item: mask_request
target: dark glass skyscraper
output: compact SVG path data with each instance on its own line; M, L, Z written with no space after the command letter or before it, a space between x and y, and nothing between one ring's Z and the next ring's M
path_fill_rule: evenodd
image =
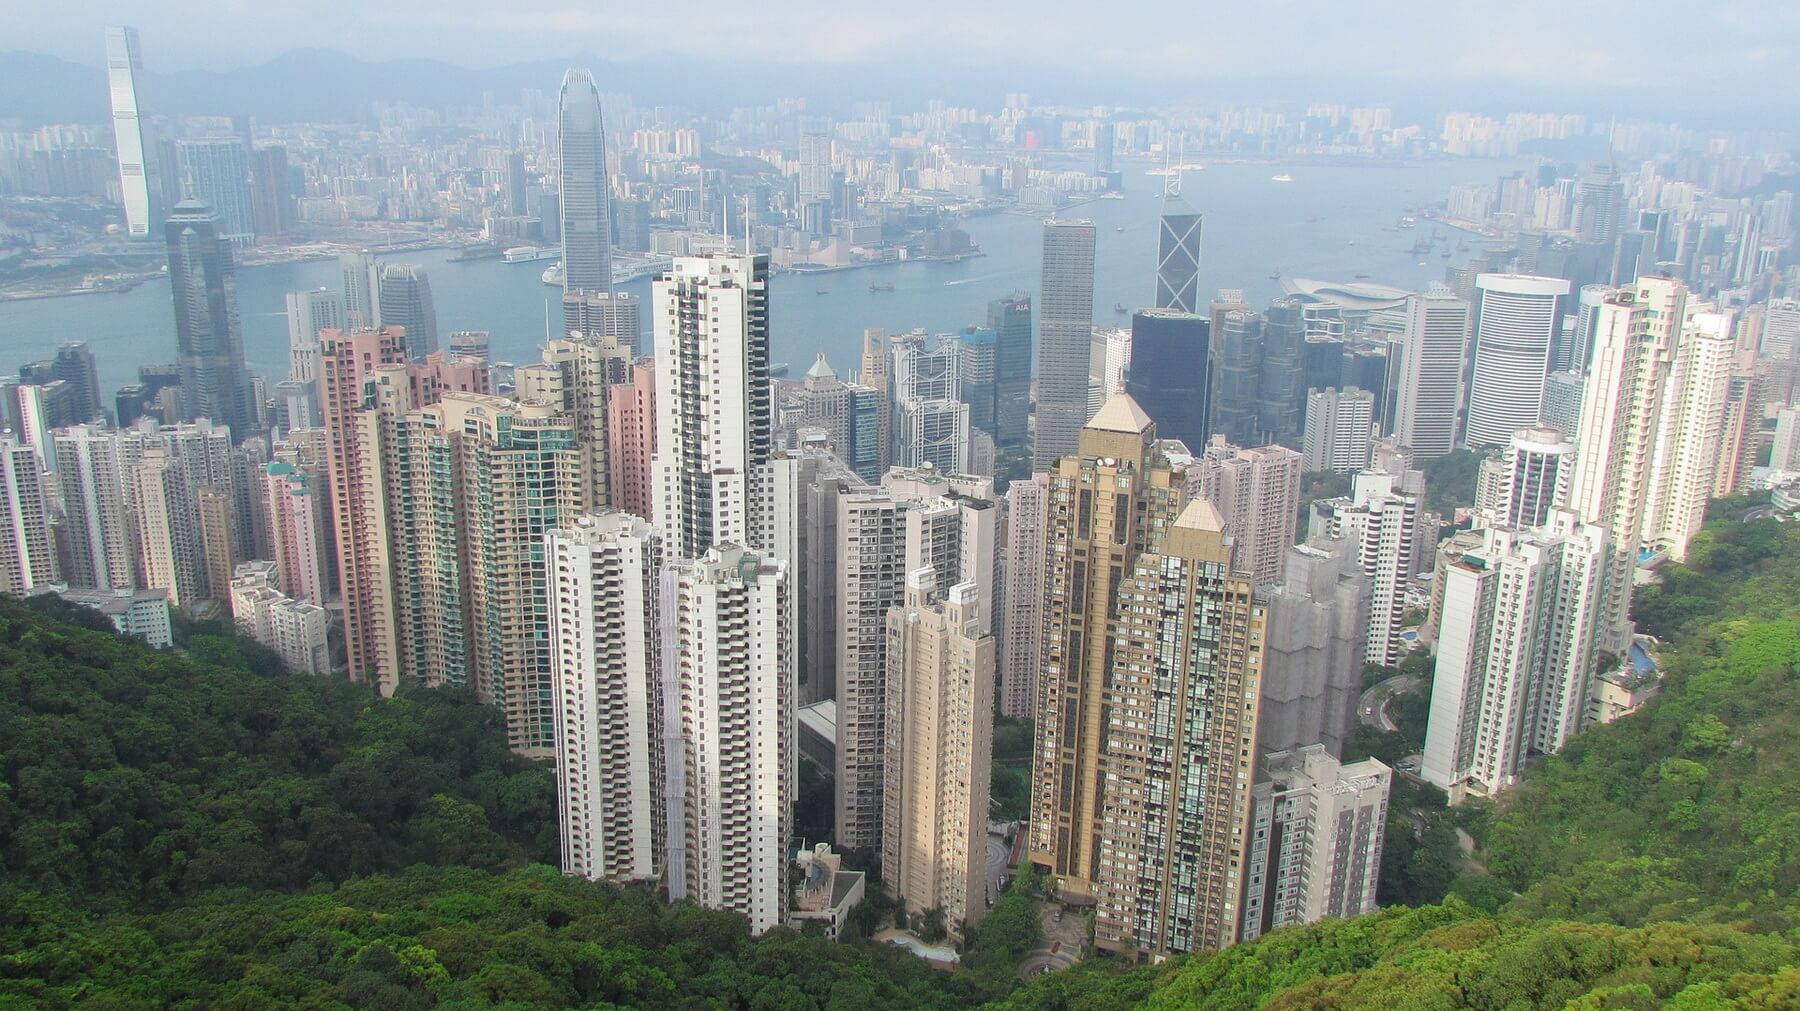
M1030 392L1032 361L1032 305L1029 297L1021 291L989 303L986 327L995 333L995 441L1001 449L1025 446L1030 412Z
M168 256L168 270L174 305L183 415L189 419L204 417L229 426L235 440L244 438L253 431L249 378L245 365L240 321L235 300L234 261L229 242L220 235L220 218L208 204L197 200L186 200L176 205L164 225Z
M1258 413L1259 423L1269 440L1291 446L1296 445L1302 431L1305 392L1301 356L1305 339L1303 305L1291 296L1275 299L1264 314L1264 320Z
M1202 229L1202 216L1177 193L1168 193L1160 215L1155 307L1196 314L1199 306L1198 279Z
M1182 440L1195 454L1203 451L1210 434L1209 420L1212 367L1208 319L1197 314L1165 309L1152 309L1135 312L1132 318L1132 359L1126 389L1156 424L1159 437Z
M1077 452L1080 432L1088 417L1088 381L1093 322L1094 271L1096 232L1092 221L1064 221L1053 219L1044 222L1042 279L1038 302L1039 348L1034 470L1049 470L1059 458Z
M612 292L610 197L600 96L590 73L571 69L564 74L559 101L560 211L565 291Z
M378 287L379 321L381 326L401 326L405 328L406 355L413 360L421 360L439 348L439 342L435 310L429 279L421 266L414 264L387 264L382 267Z

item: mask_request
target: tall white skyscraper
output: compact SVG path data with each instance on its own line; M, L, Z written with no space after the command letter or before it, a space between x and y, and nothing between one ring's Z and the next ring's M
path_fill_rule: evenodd
M1352 479L1352 496L1313 502L1307 543L1329 550L1332 541L1342 539L1352 546L1370 583L1370 619L1364 662L1391 665L1398 661L1401 650L1400 631L1405 609L1406 587L1415 569L1417 542L1416 529L1420 520L1423 479L1421 472L1408 470L1399 475L1371 470L1359 472Z
M1077 452L1080 431L1088 417L1088 381L1093 310L1095 227L1091 221L1057 221L1045 221L1043 239L1042 282L1039 297L1039 346L1034 470L1048 470L1058 458Z
M1527 756L1554 753L1580 729L1596 661L1595 644L1603 614L1609 551L1607 530L1599 525L1579 521L1571 511L1556 508L1542 528L1491 527L1482 533L1483 544L1445 567L1431 708L1420 775L1457 799L1465 791L1488 796L1515 783Z
M1007 537L1003 573L1004 589L1000 710L1007 718L1035 719L1037 703L1045 553L1044 535L1046 519L1048 476L1039 472L1027 480L1014 481L1008 488L1006 504Z
M760 510L752 507L760 472L769 459L772 441L769 367L768 259L764 256L677 257L669 273L653 283L656 371L657 451L655 457L655 519L674 557L696 558L714 544L768 546Z
M1570 508L1584 521L1608 528L1611 551L1600 649L1621 656L1629 645L1632 631L1629 614L1633 570L1648 529L1653 466L1669 376L1673 367L1679 331L1686 314L1687 289L1680 281L1650 277L1610 296L1597 314L1569 498Z
M619 511L586 515L546 536L546 581L548 585L562 863L564 873L617 882L656 880L662 871L665 852L663 677L657 665L660 650L658 594L661 539L647 521Z
M786 564L730 545L706 551L704 557L672 563L663 576L662 694L672 702L665 709L668 827L666 880L670 900L688 899L709 907L747 915L754 935L783 923L787 908L788 847L796 785L795 673L790 654L790 611Z
M368 251L339 255L339 265L343 280L344 311L346 322L353 328L379 329L382 325L380 292L381 284L381 265Z
M1658 428L1657 446L1652 462L1650 495L1644 535L1651 546L1665 551L1677 562L1685 559L1688 544L1703 524L1706 502L1711 498L1722 446L1736 350L1731 313L1717 311L1713 305L1690 301L1687 305Z
M1406 303L1406 328L1401 347L1401 363L1394 432L1402 445L1411 449L1416 460L1427 460L1447 454L1456 447L1457 419L1463 403L1465 361L1469 332L1469 305L1446 288L1436 287L1425 294L1409 296Z
M572 69L564 74L558 104L559 127L560 207L565 291L612 292L610 192L603 121L599 93L590 72Z
M1471 446L1504 446L1517 430L1535 425L1541 420L1544 382L1549 371L1552 349L1560 330L1559 301L1570 293L1570 283L1565 279L1513 274L1481 274L1476 278L1480 298L1475 333L1474 361L1464 441Z
M125 214L127 235L132 238L150 238L154 235L155 193L157 184L151 144L147 142L145 126L137 92L137 78L143 69L137 29L130 27L108 27L105 31L108 79L122 202Z
M50 523L50 511L41 461L32 449L9 436L0 437L0 527L0 593L21 595L35 587L58 581L60 575Z
M1310 472L1346 472L1368 467L1373 437L1375 398L1371 392L1351 387L1346 389L1328 388L1309 392L1307 398L1304 443L1305 469Z
M135 521L131 491L131 456L120 434L88 424L57 430L55 439L59 468L57 474L64 518L63 529L68 546L68 570L63 574L71 586L110 589L130 589L139 585L136 551L132 534Z
M1758 351L1765 358L1775 361L1785 361L1791 359L1800 348L1800 300L1790 299L1773 299L1768 305L1760 335Z
M307 291L286 293L286 307L290 345L290 354L288 379L308 384L317 384L321 350L319 332L326 329L342 330L345 325L343 302L336 293L324 288ZM316 404L316 390L313 395Z

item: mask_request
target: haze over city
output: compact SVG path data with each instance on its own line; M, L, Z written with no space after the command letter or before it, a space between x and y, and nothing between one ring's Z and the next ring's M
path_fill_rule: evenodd
M728 4L107 2L0 8L0 910L0 1007L891 1008L1776 1009L1800 1004L1800 108L1800 7L1768 2L1268 3Z

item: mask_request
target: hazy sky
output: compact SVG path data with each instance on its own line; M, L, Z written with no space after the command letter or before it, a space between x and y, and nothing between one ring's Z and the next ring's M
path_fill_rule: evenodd
M1800 2L1792 0L1187 0L1104 2L1060 0L700 0L649 4L591 0L0 0L0 49L31 49L94 65L101 61L101 26L120 22L138 25L154 70L223 69L254 64L296 47L336 48L368 60L427 56L474 68L582 53L623 58L666 54L726 62L945 62L1043 74L1204 81L1231 79L1337 81L1362 86L1535 96L1676 92L1787 110L1800 90Z

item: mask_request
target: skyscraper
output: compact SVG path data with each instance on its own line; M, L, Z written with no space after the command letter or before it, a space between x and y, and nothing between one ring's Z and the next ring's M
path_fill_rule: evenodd
M1325 748L1317 744L1269 755L1263 766L1269 778L1253 788L1254 806L1245 891L1242 940L1249 941L1280 927L1315 922L1327 918L1350 918L1378 909L1377 896L1392 770L1373 757L1344 766Z
M1681 282L1663 278L1641 278L1633 288L1613 293L1601 308L1596 321L1591 358L1584 390L1574 470L1570 483L1569 506L1582 521L1604 526L1609 530L1610 559L1599 648L1619 656L1629 647L1632 630L1629 615L1632 579L1637 553L1647 537L1653 467L1667 386L1686 309L1687 290Z
M580 516L547 535L546 583L549 588L550 644L556 736L556 762L563 873L623 883L658 879L664 866L666 815L664 800L667 775L663 752L666 736L662 672L657 668L661 539L646 520L617 511Z
M631 356L636 357L640 352L642 334L641 305L638 296L627 292L575 291L565 291L563 299L563 334L578 333L591 341L614 340Z
M1167 193L1164 198L1160 219L1155 301L1155 308L1193 314L1199 311L1198 279L1202 230L1202 216L1177 193Z
M50 507L44 484L44 472L37 454L30 448L9 436L0 436L0 537L0 593L23 595L33 588L58 581L60 575L50 521Z
M1469 305L1445 288L1435 287L1426 293L1407 296L1406 327L1401 345L1401 363L1394 432L1401 444L1411 450L1416 460L1424 461L1448 454L1456 445L1459 414L1463 405L1464 376L1469 328Z
M196 199L211 206L219 217L218 233L221 238L240 248L253 245L255 238L251 195L249 158L243 143L235 138L183 139L176 143L182 190L185 199Z
M1342 755L1343 747L1357 727L1369 614L1369 583L1354 547L1340 540L1323 547L1296 545L1286 551L1279 584L1260 586L1259 597L1265 604L1267 637L1257 751L1263 755L1320 743L1334 756Z
M1039 297L1039 359L1037 393L1037 423L1034 450L1034 470L1049 470L1058 458L1076 453L1087 410L1090 346L1093 317L1095 227L1091 221L1060 221L1053 219L1045 222L1043 238L1042 282Z
M68 385L73 414L78 421L90 421L104 417L95 359L86 342L72 341L60 345L51 365L54 377Z
M1304 454L1276 445L1244 450L1223 441L1223 436L1216 436L1183 477L1190 497L1206 498L1219 512L1234 548L1235 565L1259 586L1280 580L1286 552L1295 539Z
M395 326L404 328L406 339L406 354L410 359L421 361L439 348L439 337L435 307L429 280L422 266L415 264L386 264L381 269L378 290L378 316L381 326Z
M801 203L816 200L831 201L833 194L833 173L832 138L828 133L808 132L801 135L799 145L799 169L798 194Z
M961 938L985 913L995 642L978 610L981 588L967 581L939 591L935 571L929 566L908 573L904 603L886 612L886 735L881 846L883 877L910 915L940 909L950 932Z
M958 474L970 471L970 406L962 399L962 343L953 335L930 336L920 331L894 337L892 344L892 368L894 448L893 465L911 468L929 463L945 473Z
M769 371L768 259L764 256L677 257L670 271L652 284L657 355L656 521L674 557L696 558L714 544L761 544L761 533L751 529L751 484L769 459L772 446Z
M105 30L108 79L116 154L127 235L131 238L149 238L156 223L156 198L161 184L156 177L153 145L148 142L137 93L137 78L143 69L137 30L130 27L109 27Z
M1550 509L1565 501L1574 466L1575 446L1556 428L1534 427L1516 432L1506 450L1500 512L1495 521L1496 525L1516 527L1538 527L1549 521Z
M344 254L339 257L339 265L343 280L345 323L352 327L378 329L382 326L380 293L381 279L381 265L368 251L355 254Z
M1485 796L1516 783L1526 756L1555 753L1580 728L1596 663L1595 640L1603 616L1609 533L1599 525L1581 522L1568 510L1553 509L1546 527L1531 529L1492 527L1483 532L1483 546L1445 568L1431 707L1420 775L1458 799L1466 789Z
M1650 507L1646 517L1646 539L1678 562L1685 560L1688 544L1703 524L1706 504L1711 497L1721 452L1736 349L1732 334L1732 315L1706 303L1688 302L1658 431L1658 443L1651 474Z
M1541 420L1543 390L1560 324L1559 301L1570 293L1570 283L1564 279L1515 274L1480 274L1476 280L1480 297L1475 333L1474 359L1464 440L1471 447L1506 445L1515 431L1535 425Z
M608 441L605 458L609 473L607 488L611 507L647 519L654 513L653 462L656 450L655 364L645 358L632 366L629 382L610 386L606 398L607 423L606 436Z
M329 289L321 288L309 291L286 293L286 306L290 347L289 379L307 384L312 387L315 400L319 366L319 333L326 329L343 330L345 325L343 301Z
M1263 348L1264 324L1262 316L1252 311L1244 301L1241 290L1224 290L1210 304L1210 342L1216 368L1212 429L1238 445L1255 445L1268 441L1258 419Z
M1047 474L1034 474L1028 479L1011 482L1006 499L1007 531L1004 570L1004 615L1001 625L1002 670L999 707L1003 715L1016 719L1035 719L1038 691L1045 554L1044 546L1048 483Z
M1303 433L1305 392L1301 355L1305 340L1304 304L1290 296L1274 299L1263 315L1261 355L1257 386L1257 422L1268 441L1292 445Z
M1003 449L1021 447L1026 444L1031 407L1032 345L1031 301L1024 292L1016 292L1010 296L989 302L986 327L995 333L995 437L997 445Z
M1346 472L1361 469L1369 465L1374 421L1374 394L1352 387L1340 390L1332 387L1309 392L1307 396L1303 442L1306 471Z
M126 589L140 585L133 536L130 456L123 451L124 440L116 433L89 424L60 429L55 436L59 465L57 473L64 518L63 535L67 542L67 570L63 576L71 586L107 589Z
M563 77L559 98L560 227L563 248L564 288L570 291L612 292L613 288L611 246L610 188L600 96L593 78L587 71L570 69Z
M230 245L219 233L219 218L206 203L185 200L176 206L164 226L168 253L168 270L174 305L183 412L187 418L207 418L230 427L233 437L242 441L256 431L235 294L235 267Z
M1200 452L1210 437L1210 416L1213 375L1209 320L1188 310L1158 309L1139 311L1133 315L1131 331L1131 363L1126 390L1156 422L1160 436L1181 441L1193 452Z
M269 463L260 476L270 522L279 589L293 599L321 604L327 601L329 593L326 558L327 506L318 475L287 462Z
M1050 474L1045 544L1047 552L1040 682L1032 778L1029 859L1057 876L1061 890L1076 894L1095 895L1106 776L1101 764L1107 731L1105 692L1113 671L1112 604L1140 555L1157 552L1178 515L1183 493L1156 445L1155 423L1126 394L1111 399L1081 431L1080 453L1065 455Z
M729 545L706 550L701 558L672 563L664 575L662 592L668 602L660 673L666 699L680 699L680 708L668 707L665 760L669 834L665 871L669 898L741 913L749 919L752 934L761 934L783 922L787 909L788 856L797 765L789 580L785 563Z
M1399 660L1401 649L1400 631L1405 611L1406 590L1419 560L1416 555L1423 489L1423 474L1410 470L1395 474L1367 469L1353 476L1351 496L1313 502L1309 523L1308 544L1330 550L1334 540L1346 540L1353 549L1371 585L1370 614L1365 663L1391 665Z
M1103 696L1098 782L1077 784L1077 790L1092 789L1098 806L1095 946L1132 955L1185 953L1227 947L1239 937L1264 648L1266 618L1249 581L1234 574L1219 515L1204 499L1186 504L1156 551L1137 554L1117 589L1117 608L1105 620L1103 649L1114 655Z

